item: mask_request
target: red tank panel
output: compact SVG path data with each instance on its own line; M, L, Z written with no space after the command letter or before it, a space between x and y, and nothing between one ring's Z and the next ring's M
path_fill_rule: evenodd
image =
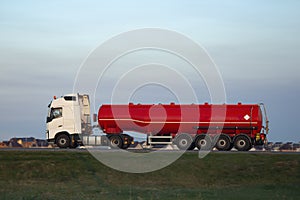
M124 131L134 131L142 133L150 133L154 135L174 135L178 133L200 134L207 133L213 134L216 133L223 133L233 135L239 134L241 133L254 135L261 132L262 126L262 113L259 104L251 104L219 105L203 104L179 105L170 103L172 104L146 105L137 104L119 105L102 105L99 110L98 115L98 123L105 133L109 134L120 133Z

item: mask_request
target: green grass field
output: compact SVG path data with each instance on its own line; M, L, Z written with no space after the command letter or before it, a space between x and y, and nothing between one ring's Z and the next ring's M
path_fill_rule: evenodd
M107 167L100 163L87 152L9 151L0 151L0 199L84 199L135 199L139 200L146 199L239 199L300 199L300 154L241 154L237 153L231 154L225 154L211 153L203 159L199 159L196 153L187 153L171 165L158 171L145 174L133 174L116 171Z

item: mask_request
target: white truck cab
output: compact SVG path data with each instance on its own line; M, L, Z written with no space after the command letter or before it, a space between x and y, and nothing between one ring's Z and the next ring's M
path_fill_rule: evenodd
M76 147L81 140L80 135L88 135L92 134L92 130L90 109L89 96L84 94L83 95L75 94L69 94L58 98L54 97L54 98L47 107L49 108L46 122L47 126L46 137L48 141L55 144L61 148Z

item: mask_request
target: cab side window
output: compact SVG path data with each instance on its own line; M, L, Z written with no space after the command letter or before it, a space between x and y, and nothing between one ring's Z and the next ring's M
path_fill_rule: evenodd
M52 119L56 119L57 118L62 117L62 108L52 108L51 113Z

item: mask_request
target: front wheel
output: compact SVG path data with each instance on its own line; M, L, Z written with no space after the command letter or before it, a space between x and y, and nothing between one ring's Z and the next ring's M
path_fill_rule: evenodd
M59 148L68 148L70 145L70 139L68 135L64 134L60 135L59 135L56 140L56 143Z

